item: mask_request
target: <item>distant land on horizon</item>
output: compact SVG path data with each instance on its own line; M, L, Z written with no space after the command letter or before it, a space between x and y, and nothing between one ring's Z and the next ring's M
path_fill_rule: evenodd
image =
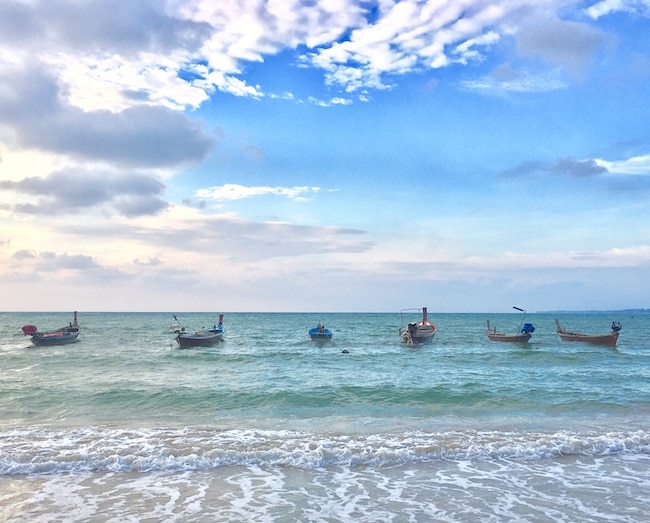
M619 314L646 314L650 313L650 309L629 309L607 310L558 310L542 311L538 311L535 313L544 314L567 314L571 313L588 314L602 314L606 313Z

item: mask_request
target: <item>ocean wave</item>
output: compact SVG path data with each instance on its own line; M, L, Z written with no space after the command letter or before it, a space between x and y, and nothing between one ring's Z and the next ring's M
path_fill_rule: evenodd
M92 471L122 472L189 471L207 470L228 466L277 466L310 469L334 466L357 467L388 467L411 463L422 463L440 460L534 460L555 459L570 456L602 457L620 455L650 455L650 433L645 431L624 432L584 433L563 431L550 433L457 431L436 433L419 431L394 434L369 434L357 435L268 430L158 429L120 429L86 428L70 431L34 430L17 430L0 433L0 475L32 475Z

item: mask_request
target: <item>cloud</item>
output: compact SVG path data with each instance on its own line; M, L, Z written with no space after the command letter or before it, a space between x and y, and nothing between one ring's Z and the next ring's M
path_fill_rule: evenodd
M499 35L492 28L503 19L508 10L503 5L479 2L460 2L437 4L430 2L403 1L395 3L380 3L372 20L351 29L349 38L323 46L302 56L303 62L324 70L327 85L341 85L348 93L365 88L386 89L392 86L385 78L425 69L435 69L455 63L465 64L483 60L482 50L488 49L500 39Z
M584 23L556 20L522 26L522 20L538 19L539 2L468 0L444 3L413 0L369 4L359 0L334 0L330 2L308 2L304 0L221 2L209 0L188 0L184 2L93 0L80 4L69 0L22 2L6 0L0 4L0 53L4 47L23 68L37 60L54 73L68 103L89 112L102 109L115 112L139 105L156 105L178 110L201 105L217 90L236 96L259 98L276 94L264 93L264 87L244 79L246 64L263 62L265 58L288 50L295 53L298 66L320 70L326 87L342 88L345 93L391 89L400 75L461 64L481 63L502 39L516 33L521 53L538 57L573 72L582 70L603 39L599 32ZM346 97L332 97L328 105L351 102ZM312 103L328 99L310 92Z
M352 99L343 97L335 97L328 100L322 100L315 97L308 97L308 102L314 105L322 107L329 107L337 105L350 105L353 103ZM359 96L360 101L368 101L363 96Z
M542 162L536 161L527 161L529 162L524 162L512 168L503 171L501 175L505 177L524 177L529 175L538 173L543 170L547 169L547 165Z
M523 26L516 36L518 49L520 54L538 56L549 64L560 66L571 73L578 74L584 72L595 52L603 44L604 36L600 31L584 23L551 19L542 22L538 20L533 24Z
M87 0L81 3L68 0L48 0L27 3L5 0L0 5L0 33L12 38L5 43L15 42L16 47L47 45L47 49L57 52L68 51L75 53L89 54L97 51L127 55L144 51L163 51L170 52L176 49L197 49L213 30L207 22L198 22L169 15L161 7L159 2L152 0L125 2L121 0Z
M558 76L556 72L544 73L533 73L526 71L518 71L508 64L504 64L494 69L490 75L475 79L462 81L461 86L469 90L473 90L490 94L544 92L563 89L567 87L567 83Z
M646 0L603 0L592 5L585 10L588 15L595 19L620 11L625 12L638 14L646 16L650 16L650 3Z
M48 215L73 214L81 210L108 206L118 213L128 217L157 213L166 208L167 204L158 197L164 191L164 185L154 176L135 172L125 173L117 173L102 171L89 171L78 169L70 169L53 173L47 177L30 177L17 181L0 181L0 190L15 192L29 196L30 203L14 203L9 207L13 212L35 215Z
M43 252L37 257L38 263L35 269L41 272L53 272L63 270L83 270L96 269L98 265L91 256L83 255L68 255L67 253L59 255L52 252Z
M502 175L508 177L518 177L541 173L546 173L577 178L584 178L602 175L608 172L608 169L598 161L593 159L583 160L576 160L570 157L566 157L557 160L552 164L536 161L525 162L513 168L502 172Z
M260 161L264 160L265 156L263 149L256 145L249 144L244 146L244 153L246 157L256 161Z
M0 5L0 51L4 48L24 64L32 64L36 55L46 67L56 69L59 77L74 105L90 110L101 108L114 110L126 108L132 100L159 102L166 99L165 91L182 100L179 104L195 104L206 99L205 90L192 87L192 83L181 80L177 74L185 65L191 69L194 61L192 57L199 54L199 49L214 30L209 23L173 14L163 3L150 0L136 0L129 2L118 0L90 0L81 3L69 0L54 0L27 2L4 0ZM169 100L168 105L179 105L176 101Z
M199 198L208 199L219 201L233 201L260 196L269 195L282 196L293 200L306 201L309 195L320 192L320 187L296 186L298 187L281 187L255 186L251 187L235 184L224 184L226 185L206 188L198 190L195 195Z
M160 259L155 257L150 257L149 259L143 260L137 259L133 260L133 263L138 266L147 266L151 267L161 265L162 263Z
M101 239L118 245L124 238L137 239L138 244L159 252L164 248L165 256L164 261L177 258L184 266L194 263L200 264L202 259L212 268L220 260L244 262L253 262L277 258L291 258L313 255L358 253L367 252L374 244L366 238L367 232L359 229L328 226L309 226L278 222L261 222L245 220L233 214L201 215L186 208L171 208L161 220L144 218L126 223L87 224L83 223L71 223L66 226L66 232L78 239ZM146 254L137 259L147 259Z
M40 69L34 68L26 70L0 70L0 123L12 127L15 143L21 147L61 153L82 160L100 161L115 165L154 168L170 167L199 161L205 157L212 147L214 141L204 133L200 125L184 115L166 108L145 106L134 107L115 113L107 111L86 112L61 102L61 94L55 79Z
M49 296L49 300L56 299L56 289L61 285L59 293L59 299L65 298L64 294L68 295L65 290L72 280L77 286L92 285L94 289L96 285L111 285L116 282L132 280L132 275L113 266L100 264L94 256L83 254L58 253L51 250L36 251L28 250L18 250L10 259L10 266L14 272L5 272L0 274L0 281L7 282L17 282L21 284L37 283L47 281L43 289L43 297ZM78 300L78 295L71 293L69 294Z
M553 174L563 175L572 177L583 178L599 175L607 172L607 170L604 166L600 165L594 160L589 160L577 161L572 158L568 157L562 159L558 159L555 164L546 168L545 170Z
M650 155L644 155L630 158L626 160L610 161L599 159L593 160L596 164L611 173L616 174L643 175L650 175Z
M30 250L18 250L20 251L16 251L12 256L12 259L15 260L20 261L24 260L35 259L37 256L35 252Z

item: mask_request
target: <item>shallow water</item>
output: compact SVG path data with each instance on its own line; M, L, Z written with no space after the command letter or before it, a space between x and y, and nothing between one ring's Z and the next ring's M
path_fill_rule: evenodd
M430 314L439 329L433 344L413 348L399 344L400 314L279 314L226 313L226 341L213 348L178 350L168 326L175 320L167 313L79 313L82 332L76 345L33 349L19 328L29 322L45 329L67 324L72 315L55 313L1 313L6 335L0 341L0 421L0 520L11 521L480 521L644 521L650 483L650 314L563 314L557 317L566 328L604 334L615 319L624 326L616 349L558 341L552 314L528 314L525 319L537 327L532 339L525 345L490 342L485 336L486 318L501 331L516 332L522 319L518 314ZM310 341L306 331L322 320L335 333L332 342L321 346ZM218 314L179 314L178 318L191 330L214 324Z

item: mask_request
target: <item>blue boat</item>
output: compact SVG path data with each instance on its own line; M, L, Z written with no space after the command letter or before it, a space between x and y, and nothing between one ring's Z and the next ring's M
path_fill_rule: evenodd
M322 322L317 325L319 326L309 329L309 335L312 341L325 342L331 340L332 336L331 330L325 327Z

